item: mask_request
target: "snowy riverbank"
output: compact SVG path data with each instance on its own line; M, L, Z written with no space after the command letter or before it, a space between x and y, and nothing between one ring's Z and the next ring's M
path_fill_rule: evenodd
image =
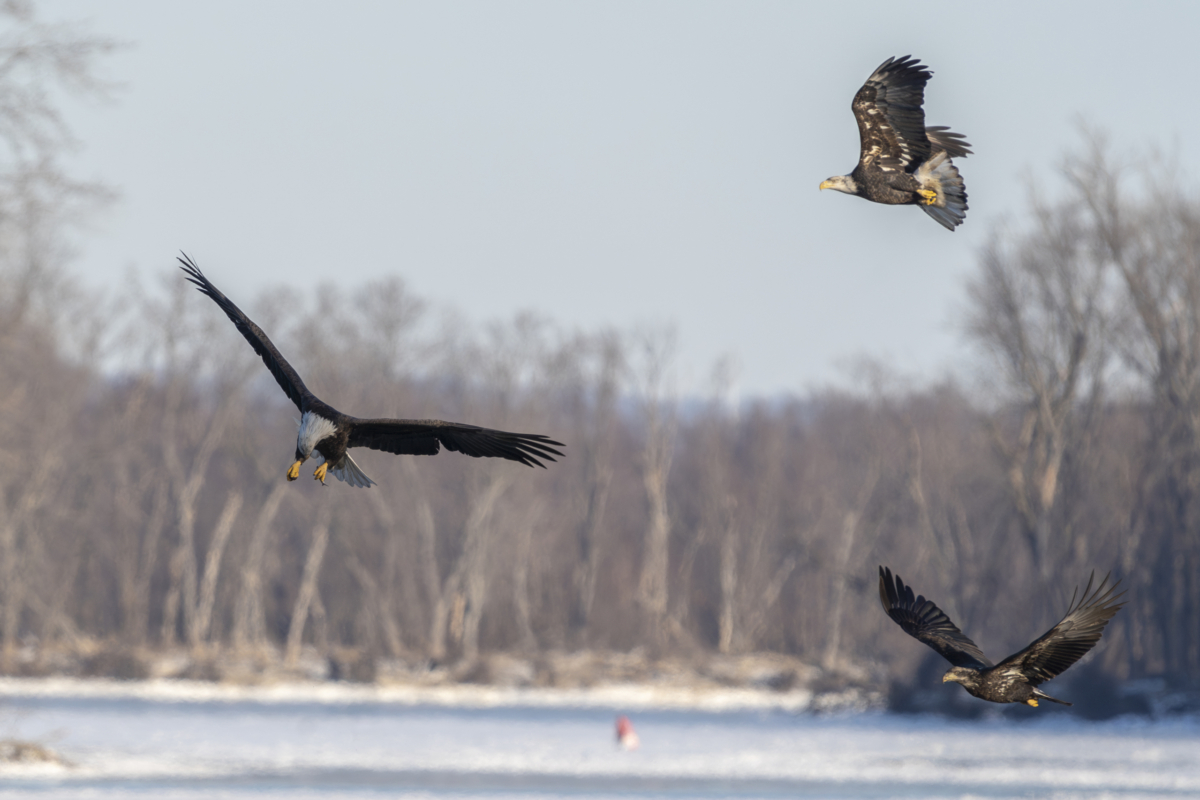
M138 681L86 678L49 677L45 678L0 678L0 703L3 698L124 699L163 702L224 702L348 704L381 704L403 706L434 706L464 708L616 708L630 710L662 709L714 711L748 711L865 710L874 698L853 691L819 695L803 688L782 692L755 689L665 686L621 684L569 689L472 685L413 686L362 684L335 682L285 682L268 685L235 685L176 679Z

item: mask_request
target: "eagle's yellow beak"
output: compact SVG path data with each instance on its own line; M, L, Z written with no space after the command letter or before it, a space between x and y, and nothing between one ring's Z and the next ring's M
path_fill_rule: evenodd
M833 183L830 179L826 179L820 184L819 189L822 190L833 187Z

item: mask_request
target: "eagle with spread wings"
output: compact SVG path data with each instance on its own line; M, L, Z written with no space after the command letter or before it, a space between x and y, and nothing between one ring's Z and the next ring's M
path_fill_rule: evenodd
M884 610L905 632L932 648L953 665L943 676L943 682L958 682L973 696L996 703L1023 703L1037 708L1040 698L1068 706L1072 704L1044 693L1037 687L1065 671L1097 644L1108 622L1124 604L1116 602L1125 594L1114 594L1120 581L1107 588L1108 575L1093 592L1094 572L1081 596L1076 591L1065 615L1056 625L1028 646L995 665L932 601L916 594L886 567L880 566L879 593Z
M436 455L441 447L475 457L497 457L544 468L543 460L555 462L554 456L562 456L561 443L539 434L512 433L464 424L438 420L360 419L341 413L315 396L262 330L209 281L185 253L179 260L188 280L221 308L264 362L283 391L301 412L294 461L286 474L289 481L298 479L300 466L311 457L319 463L313 476L323 484L328 473L352 486L365 488L374 484L347 452L348 448L363 447L394 454Z
M965 157L972 152L963 135L952 132L945 126L926 127L923 108L924 88L933 73L915 58L905 57L886 59L855 94L851 107L860 132L861 147L859 163L849 175L834 176L821 183L819 189L830 189L859 196L877 203L896 205L915 204L951 232L963 222L968 206L964 182L951 159Z

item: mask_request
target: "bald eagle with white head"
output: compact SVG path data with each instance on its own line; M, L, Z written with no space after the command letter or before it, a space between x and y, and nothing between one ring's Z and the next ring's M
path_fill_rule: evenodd
M286 474L289 481L298 479L300 466L311 457L319 462L313 477L324 484L327 473L354 487L369 487L373 484L347 452L349 448L364 447L395 454L436 455L441 447L475 457L497 457L545 468L541 460L555 461L563 444L540 434L512 433L439 420L360 419L341 413L313 395L263 331L209 281L185 253L179 260L189 280L222 309L261 358L287 396L301 411L294 461Z
M951 132L944 126L926 127L923 106L925 86L933 73L916 59L905 56L886 60L877 68L855 95L851 107L859 129L861 146L859 163L850 174L831 177L821 183L819 189L830 189L859 196L877 203L897 205L915 204L950 231L963 222L968 206L964 183L951 159L965 157L972 152L963 135Z

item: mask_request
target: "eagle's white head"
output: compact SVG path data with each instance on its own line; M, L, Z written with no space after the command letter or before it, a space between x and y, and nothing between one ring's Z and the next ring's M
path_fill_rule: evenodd
M308 410L302 415L297 436L296 454L298 459L302 461L312 456L313 449L322 440L333 434L337 431L333 422Z

